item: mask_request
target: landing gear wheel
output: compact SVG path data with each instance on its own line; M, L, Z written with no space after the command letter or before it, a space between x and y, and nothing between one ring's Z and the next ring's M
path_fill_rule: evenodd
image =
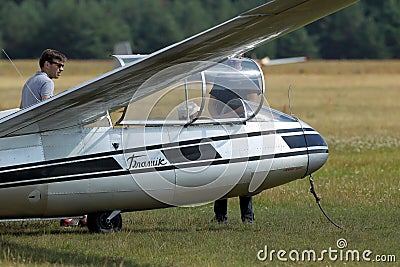
M116 215L115 217L110 220L110 222L107 222L107 219L111 212L101 212L103 213L99 213L89 214L87 217L87 224L88 228L91 233L107 233L120 231L122 227L122 218L121 214Z

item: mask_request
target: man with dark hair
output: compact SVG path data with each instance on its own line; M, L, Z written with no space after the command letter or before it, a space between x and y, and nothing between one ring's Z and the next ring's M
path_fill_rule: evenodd
M43 51L43 52L39 60L40 71L37 71L35 75L28 79L23 87L22 91L22 95L20 108L25 108L32 105L49 98L53 96L54 90L54 83L51 79L58 79L61 75L61 73L64 69L64 64L67 59L65 55L60 52L56 50L51 49L47 49Z
M39 60L40 71L37 71L35 75L29 78L23 87L20 108L25 108L38 103L49 98L53 96L54 92L54 83L51 79L58 79L61 75L61 73L64 69L64 64L68 58L63 54L56 50L51 49L47 49L43 51ZM60 225L65 226L72 226L73 222L73 219L64 219L60 221Z

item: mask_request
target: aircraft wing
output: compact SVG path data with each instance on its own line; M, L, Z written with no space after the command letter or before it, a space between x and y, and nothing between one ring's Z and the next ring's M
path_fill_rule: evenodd
M153 53L149 56L107 73L94 79L63 92L49 99L27 108L18 111L0 119L0 137L35 133L88 124L98 119L108 111L112 111L127 105L129 101L151 94L160 89L162 85L167 85L183 77L173 73L164 75L160 81L160 86L149 88L140 87L146 80L163 70L183 63L196 61L203 62L191 70L183 69L184 75L189 75L207 67L207 62L218 62L229 56L245 52L271 41L318 19L328 15L357 1L358 0L336 0L332 1L316 0L274 0L246 12L217 26Z

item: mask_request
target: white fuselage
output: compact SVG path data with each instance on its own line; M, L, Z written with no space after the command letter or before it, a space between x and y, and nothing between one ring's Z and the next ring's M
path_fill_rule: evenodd
M212 125L116 128L105 127L85 128L78 128L14 137L0 138L0 218L17 218L70 216L112 210L132 211L209 202L222 197L232 197L240 195L253 195L263 190L295 180L313 172L325 163L328 153L327 146L320 135L309 126L297 120L275 119L274 123L250 121L244 124L224 125Z

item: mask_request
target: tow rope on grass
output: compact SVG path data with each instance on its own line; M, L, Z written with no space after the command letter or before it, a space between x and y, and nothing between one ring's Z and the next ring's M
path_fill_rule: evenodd
M318 203L319 208L323 214L328 220L331 223L338 228L342 230L343 230L343 228L335 223L334 221L330 219L330 218L326 213L322 207L320 201L321 200L318 196L315 190L314 185L313 178L311 174L310 174L309 178L310 186L310 193L312 193L315 198L317 205Z

